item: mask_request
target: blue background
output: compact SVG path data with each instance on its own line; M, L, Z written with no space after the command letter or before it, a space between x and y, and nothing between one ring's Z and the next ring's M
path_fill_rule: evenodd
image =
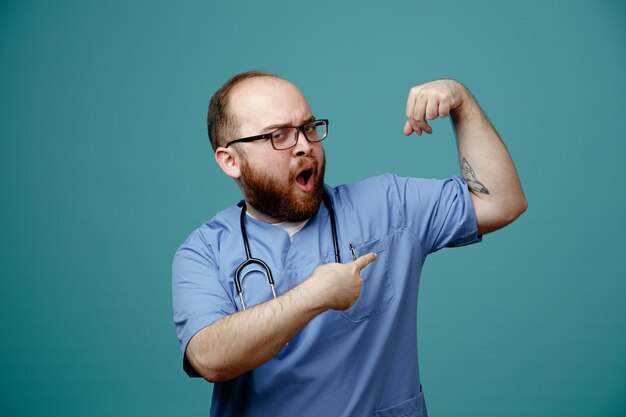
M206 134L205 117L209 97L231 74L256 68L279 73L302 88L317 116L331 119L330 137L325 144L328 160L327 183L335 185L390 171L402 175L441 178L460 173L452 130L447 120L435 120L433 136L405 138L402 134L406 96L411 86L447 76L466 83L501 134L517 165L530 208L515 224L486 237L481 245L439 252L430 258L423 273L419 311L421 373L430 416L623 416L626 412L626 273L625 262L624 111L626 55L626 5L620 1L430 1L323 1L310 2L26 1L0 3L0 249L1 271L0 414L8 416L207 416L212 385L184 376L172 320L170 278L171 256L189 233L223 207L240 199L237 187L216 167Z

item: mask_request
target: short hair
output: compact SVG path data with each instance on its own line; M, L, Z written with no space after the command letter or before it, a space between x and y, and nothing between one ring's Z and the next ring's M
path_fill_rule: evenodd
M243 81L247 79L259 77L270 77L283 79L281 76L267 72L254 70L240 73L235 75L225 82L214 94L210 100L207 117L207 123L208 135L214 152L219 147L224 145L229 137L235 134L238 126L238 123L234 115L228 110L230 94L234 87Z

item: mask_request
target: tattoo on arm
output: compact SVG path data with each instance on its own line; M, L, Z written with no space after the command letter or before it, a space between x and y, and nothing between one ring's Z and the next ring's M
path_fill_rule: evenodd
M490 194L487 188L477 179L473 169L468 162L464 156L462 159L462 173L463 177L471 190L478 193Z

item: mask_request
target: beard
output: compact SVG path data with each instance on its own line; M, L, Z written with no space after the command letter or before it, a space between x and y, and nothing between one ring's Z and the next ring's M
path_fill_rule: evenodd
M322 200L324 191L323 187L325 170L325 155L321 163L311 157L302 157L296 167L290 171L286 182L281 178L274 178L251 167L245 157L241 160L241 169L240 185L247 202L257 210L281 222L300 222L313 217L319 208ZM312 192L304 193L295 187L296 179L301 169L308 164L315 165L314 175L308 180L314 182Z

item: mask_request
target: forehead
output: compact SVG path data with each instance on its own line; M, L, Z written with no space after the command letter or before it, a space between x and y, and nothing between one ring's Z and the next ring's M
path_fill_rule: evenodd
M230 110L239 124L241 134L256 134L262 129L268 126L281 123L298 125L311 115L309 106L301 92L292 84L288 81L272 77L256 77L242 82L233 89L229 102Z

